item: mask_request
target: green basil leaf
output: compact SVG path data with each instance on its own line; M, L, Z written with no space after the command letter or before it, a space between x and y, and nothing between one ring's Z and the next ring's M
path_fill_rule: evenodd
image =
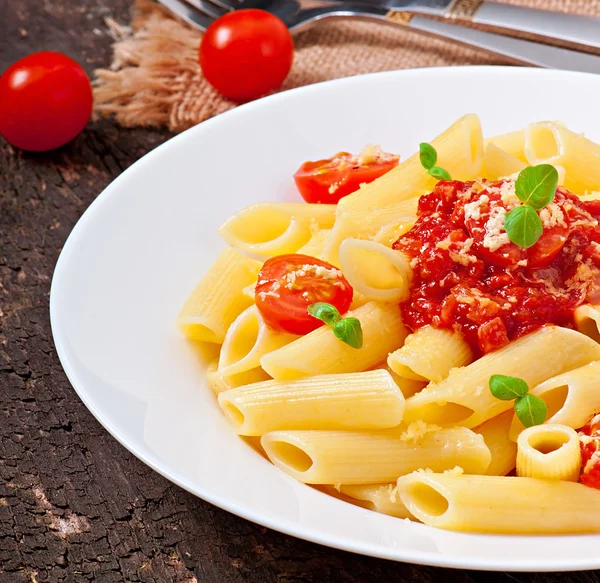
M308 313L312 316L320 320L329 325L334 324L340 320L341 316L338 310L333 305L323 302L318 302L308 306Z
M437 160L437 153L434 147L427 143L421 143L419 146L419 151L420 161L422 165L426 170L430 170L436 164Z
M539 397L528 393L515 401L514 408L517 416L521 422L525 427L529 427L541 424L545 421L547 413L547 407L545 402Z
M343 342L356 349L360 349L363 345L363 334L361 324L357 318L351 317L347 317L336 322L333 326L333 332L336 337Z
M523 169L519 174L515 184L515 193L520 200L537 210L541 209L548 204L554 199L558 183L558 173L555 167L548 164L542 164L535 166L530 166Z
M432 166L428 171L431 176L439 180L450 180L452 179L450 174L444 169L437 166Z
M537 242L543 233L543 225L535 209L527 205L523 205L514 208L506 214L504 222L504 227L511 242L524 249L531 247Z
M489 380L489 387L491 392L494 397L500 400L512 400L522 397L528 393L529 388L526 382L521 378L497 374L491 376Z

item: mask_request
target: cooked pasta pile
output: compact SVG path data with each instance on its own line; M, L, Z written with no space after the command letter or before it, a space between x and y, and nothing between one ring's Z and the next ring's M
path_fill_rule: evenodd
M427 167L418 153L334 204L258 203L239 212L219 229L228 245L184 304L176 324L189 340L221 344L219 359L208 366L207 380L237 434L260 439L260 448L277 468L305 484L326 485L330 494L378 512L450 530L497 533L600 532L600 419L593 419L600 408L600 204L596 207L600 185L600 146L556 122L534 123L521 130L484 140L478 117L466 114L429 144L437 156ZM558 183L545 203L519 196L527 167L555 168ZM533 243L515 244L521 234L512 234L504 217L516 208L539 215L541 233ZM439 182L427 169L438 163L453 180ZM303 318L294 319L292 306L301 305Z

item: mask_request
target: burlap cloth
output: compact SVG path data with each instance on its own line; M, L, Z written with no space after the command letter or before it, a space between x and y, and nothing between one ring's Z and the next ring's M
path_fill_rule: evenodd
M109 19L108 24L115 39L113 61L110 69L97 70L95 82L95 108L98 113L112 115L124 126L167 126L174 131L180 131L238 105L219 95L203 78L197 59L200 33L172 17L151 0L136 0L133 23L126 27ZM502 58L409 31L403 27L374 23L328 20L295 37L295 57L293 67L281 90L326 80L370 72L408 68L450 65L507 64ZM516 4L600 17L600 0L504 0Z

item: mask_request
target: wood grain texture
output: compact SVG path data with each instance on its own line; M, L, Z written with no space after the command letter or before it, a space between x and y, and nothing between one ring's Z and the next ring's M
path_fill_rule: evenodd
M419 567L362 557L300 541L249 523L214 507L177 488L138 461L105 432L77 398L62 370L52 344L47 300L53 269L62 245L79 216L105 186L135 160L170 136L165 132L123 130L104 120L92 123L75 142L54 153L38 155L20 153L0 140L0 583L95 581L99 582L304 583L426 583L442 580L454 583L566 582L589 583L599 580L599 572L559 575L490 574ZM125 0L82 0L23 0L19 3L0 0L0 72L16 59L34 51L50 48L68 53L89 70L108 63L110 42L103 18L110 15L124 22L129 6Z

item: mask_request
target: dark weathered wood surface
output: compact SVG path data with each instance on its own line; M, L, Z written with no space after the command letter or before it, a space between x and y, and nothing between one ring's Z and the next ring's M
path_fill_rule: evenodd
M166 132L124 130L106 121L93 122L75 142L57 152L40 155L19 153L0 140L0 583L48 581L135 581L225 583L388 583L450 581L458 583L519 581L588 583L600 579L597 572L562 575L491 574L420 567L362 557L296 540L237 518L198 499L166 481L137 460L108 435L79 401L62 371L52 343L48 310L48 297L53 269L62 245L79 216L105 186L136 159L169 137ZM20 0L0 0L0 72L11 62L35 50L50 49L65 52L84 64L89 71L108 62L110 41L103 19L109 15L126 22L130 3L126 0Z

